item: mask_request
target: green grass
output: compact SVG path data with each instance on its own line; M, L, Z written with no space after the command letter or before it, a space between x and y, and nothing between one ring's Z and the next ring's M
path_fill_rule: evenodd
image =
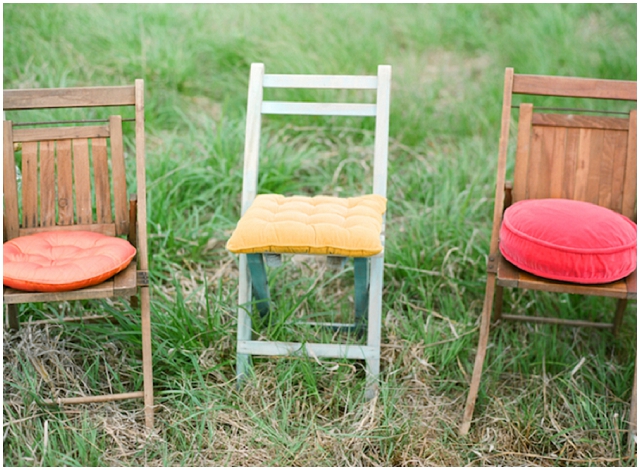
M132 84L133 78L145 78L149 223L151 261L156 432L148 437L138 401L55 410L37 404L60 385L88 393L111 385L116 391L140 388L139 321L136 310L104 302L30 306L21 309L21 320L51 318L84 310L114 314L113 324L31 326L3 336L3 464L9 466L267 465L292 466L636 465L625 451L624 440L636 349L636 303L630 305L618 339L605 332L507 323L493 330L473 427L467 439L457 435L476 347L490 232L504 67L513 66L517 72L637 80L636 5L568 5L232 5L34 5L4 4L4 88L20 88ZM251 62L262 62L273 73L374 74L379 63L393 65L381 390L376 400L364 402L364 365L356 361L272 358L255 360L255 377L238 392L234 380L237 285L237 259L223 248L239 216L247 84ZM259 191L351 196L370 189L372 122L366 119L265 118ZM352 273L333 280L335 272L325 271L316 285L317 265L303 260L270 272L279 310L296 316L350 306ZM608 319L615 306L612 300L509 291L505 297L513 312L554 311L570 318ZM269 333L285 338L294 333L287 327ZM287 95L301 100L320 96L307 92ZM318 333L295 327L298 334L312 336Z

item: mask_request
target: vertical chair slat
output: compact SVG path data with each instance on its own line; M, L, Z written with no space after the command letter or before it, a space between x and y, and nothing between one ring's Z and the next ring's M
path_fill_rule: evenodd
M58 215L58 225L72 225L74 220L73 207L73 173L71 151L71 140L61 140L57 142L57 177L58 195L57 199Z
M575 193L576 177L576 171L578 156L580 134L580 130L576 128L568 128L566 134L566 142L564 164L564 184L561 197L567 199L572 199Z
M513 196L513 201L516 202L526 198L526 192L529 156L531 149L531 137L533 108L532 104L526 103L522 103L519 108L518 131L515 167L514 171Z
M91 199L90 170L88 144L87 139L77 139L72 141L73 157L73 164L75 188L76 206L76 214L78 224L88 224L92 223L92 206Z
M637 178L637 114L636 110L631 110L629 118L629 130L627 147L626 174L624 184L622 207L622 214L636 221Z
M554 198L558 198L562 197L562 191L565 177L564 173L566 154L566 147L567 129L563 127L556 127L554 134L554 139L552 152L550 156L550 172L549 183L550 187L548 197Z
M55 224L55 159L55 141L40 141L40 226L45 227L49 227Z
M605 131L603 142L603 152L600 164L600 176L598 200L598 205L613 209L614 193L621 192L622 186L620 183L617 187L613 187L613 178L615 166L618 156L626 154L626 138L627 132L619 131Z
M38 142L24 142L22 145L22 192L23 227L28 228L38 227Z
M538 198L538 187L540 178L542 149L543 139L543 128L534 126L532 129L531 143L531 147L528 164L526 192L525 197L528 199L533 199Z
M594 204L598 204L600 183L600 172L604 141L604 131L600 129L593 129L591 135L591 139L589 161L589 168L587 180L586 201Z
M4 204L4 226L5 236L7 240L14 238L19 236L19 217L17 187L15 159L13 144L13 129L11 121L4 121L3 126L3 182Z
M94 138L92 141L92 152L94 173L96 210L96 218L98 223L108 223L112 222L111 194L109 180L110 182L106 139L102 138Z
M111 158L113 187L113 193L115 212L116 233L119 235L127 234L129 230L129 217L126 178L122 134L122 120L120 116L111 116L109 124L110 128Z
M618 132L618 141L615 145L615 153L611 165L612 165L611 176L611 199L608 207L617 212L622 214L622 204L624 187L625 169L627 158L628 132Z
M591 137L592 129L580 129L576 166L575 179L575 187L572 199L583 201L587 201L587 187L589 170Z

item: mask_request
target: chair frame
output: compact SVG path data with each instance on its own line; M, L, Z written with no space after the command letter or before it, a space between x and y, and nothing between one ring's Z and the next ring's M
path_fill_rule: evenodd
M628 300L637 298L637 272L633 273L623 280L609 284L585 285L548 280L521 271L503 258L499 250L499 232L504 210L511 204L520 200L549 197L584 200L610 208L636 221L636 147L637 131L636 110L631 110L627 119L551 114L534 114L533 105L521 103L518 124L518 139L513 183L506 181L507 157L511 122L512 98L514 94L637 101L636 82L627 81L534 75L515 74L513 68L506 68L505 77L492 232L487 267L487 276L485 296L480 322L479 342L474 364L473 374L462 421L459 429L460 435L466 435L469 431L479 388L489 335L492 312L495 308L495 319L552 323L577 327L594 327L611 329L615 335L619 331ZM528 158L531 148L535 144L532 128L535 124L542 125L577 127L583 129L587 127L628 130L627 148L621 194L616 195L616 202L612 208L611 193L598 194L592 189L587 189L586 174L582 174L579 188L570 194L564 188L562 178L550 177L548 193L544 192L531 183L526 164L519 161ZM611 297L619 299L613 323L601 323L532 316L507 315L502 313L503 293L504 287ZM631 414L635 417L635 396L634 392ZM591 156L579 154L587 164Z
M251 65L249 85L244 160L242 203L242 216L247 211L257 194L261 120L262 114L333 115L346 116L371 116L376 118L375 131L373 193L386 197L391 69L388 65L379 65L377 76L317 75L293 75L265 74L265 66L259 62ZM251 355L278 356L305 354L314 357L360 359L366 361L367 384L366 395L369 399L376 394L380 369L381 325L384 249L380 254L366 258L354 258L356 289L355 301L356 323L351 325L330 324L334 329L361 332L366 328L367 345L285 342L252 340L252 325L249 313L253 298L262 316L268 314L269 300L267 277L263 259L280 258L275 254L239 254L239 282L237 348L237 379L240 384L249 372ZM263 101L263 88L365 89L377 90L376 104L350 103L314 103ZM384 218L381 241L384 248Z
M126 176L121 116L113 116L97 125L76 125L68 127L52 127L64 123L86 124L91 121L70 121L21 124L50 125L45 128L22 128L20 124L4 119L3 175L4 191L4 239L8 240L33 233L56 230L89 230L111 236L126 235L137 251L135 260L120 273L99 285L66 292L26 292L3 287L3 302L7 307L9 329L19 329L17 304L36 302L51 302L120 297L130 297L133 306L138 307L138 294L141 314L143 390L134 392L43 400L44 404L79 404L143 398L146 427L153 428L154 423L149 284L148 267L144 113L144 81L138 78L132 86L119 86L4 90L4 112L42 109L132 106L135 113L136 192L127 200ZM20 212L19 205L14 144L22 143L22 199ZM89 139L91 141L95 177L90 178ZM109 180L107 141L110 140L112 181ZM73 317L62 321L75 321L95 318ZM91 180L96 205L92 205ZM57 173L53 168L57 161ZM113 190L113 214L111 198Z

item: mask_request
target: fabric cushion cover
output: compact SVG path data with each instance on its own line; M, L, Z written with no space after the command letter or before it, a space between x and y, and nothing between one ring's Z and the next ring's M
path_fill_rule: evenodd
M262 252L283 253L301 253L358 257L372 256L382 251L382 245L380 239L383 215L386 209L386 199L378 195L369 195L347 198L324 196L307 197L303 196L295 196L287 197L275 194L258 195L240 221L227 244L227 249L236 253L258 253Z
M636 269L637 257L637 228L635 223L626 217L611 210L591 203L562 199L521 200L505 210L499 236L499 245L502 255L513 264L523 270L538 276L556 280L585 284L609 283L624 278Z
M55 292L73 290L98 284L110 278L127 267L136 254L135 248L126 240L88 231L48 231L15 238L3 244L3 283L7 286L20 290L46 292Z

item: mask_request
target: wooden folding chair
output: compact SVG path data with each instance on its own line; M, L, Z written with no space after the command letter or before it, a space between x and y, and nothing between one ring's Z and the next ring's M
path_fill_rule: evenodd
M44 401L49 404L76 404L138 398L144 398L146 426L153 428L153 397L146 213L144 108L144 80L136 80L133 86L8 90L4 90L4 148L3 152L4 216L4 241L40 232L57 231L91 231L114 237L125 236L137 251L136 258L119 274L95 286L64 292L27 292L4 287L2 300L7 307L9 328L19 329L17 304L40 302L53 302L120 297L131 297L132 303L141 307L143 391L127 393L63 398ZM106 119L96 119L38 122L14 122L6 119L7 113L15 120L27 110L38 110L37 115L57 113L59 108L83 108L66 112L94 116L95 108L132 107L134 118L130 119L135 127L135 177L137 193L128 198L122 117L114 114ZM16 161L21 161L21 174L18 182Z
M378 76L285 75L265 74L264 64L252 64L250 75L244 161L242 212L243 217L256 197L257 187L261 121L262 114L326 115L347 116L370 116L376 119L375 129L373 194L386 197L389 114L391 66L378 66ZM251 355L270 356L279 356L305 353L312 357L359 359L366 361L367 381L366 395L371 397L376 393L380 364L380 343L384 249L379 254L367 257L354 257L355 287L355 322L351 324L339 324L325 325L340 331L366 332L366 345L266 341L252 340L252 326L250 314L252 299L263 317L269 314L270 299L264 257L275 258L285 251L274 250L270 253L239 254L239 298L237 344L237 375L239 383L247 373ZM376 103L320 103L263 101L263 88L357 89L376 90ZM382 218L382 228L379 238L384 248L384 218Z
M460 431L464 436L469 430L480 383L489 334L492 309L496 319L539 322L581 327L610 328L615 334L619 329L628 299L636 299L636 272L619 281L606 284L585 285L550 280L524 272L505 260L500 251L499 231L502 223L504 210L512 204L527 199L562 198L588 202L602 206L636 220L636 110L616 114L585 112L575 109L534 108L532 104L525 103L519 104L519 114L513 183L506 181L508 145L511 128L512 95L525 95L630 101L633 106L636 100L636 82L626 81L514 74L513 68L506 68L505 78L492 235L488 259L486 289L481 319L479 342L470 387ZM502 314L503 287L538 290L552 292L612 297L619 299L612 323L601 323L545 317Z

